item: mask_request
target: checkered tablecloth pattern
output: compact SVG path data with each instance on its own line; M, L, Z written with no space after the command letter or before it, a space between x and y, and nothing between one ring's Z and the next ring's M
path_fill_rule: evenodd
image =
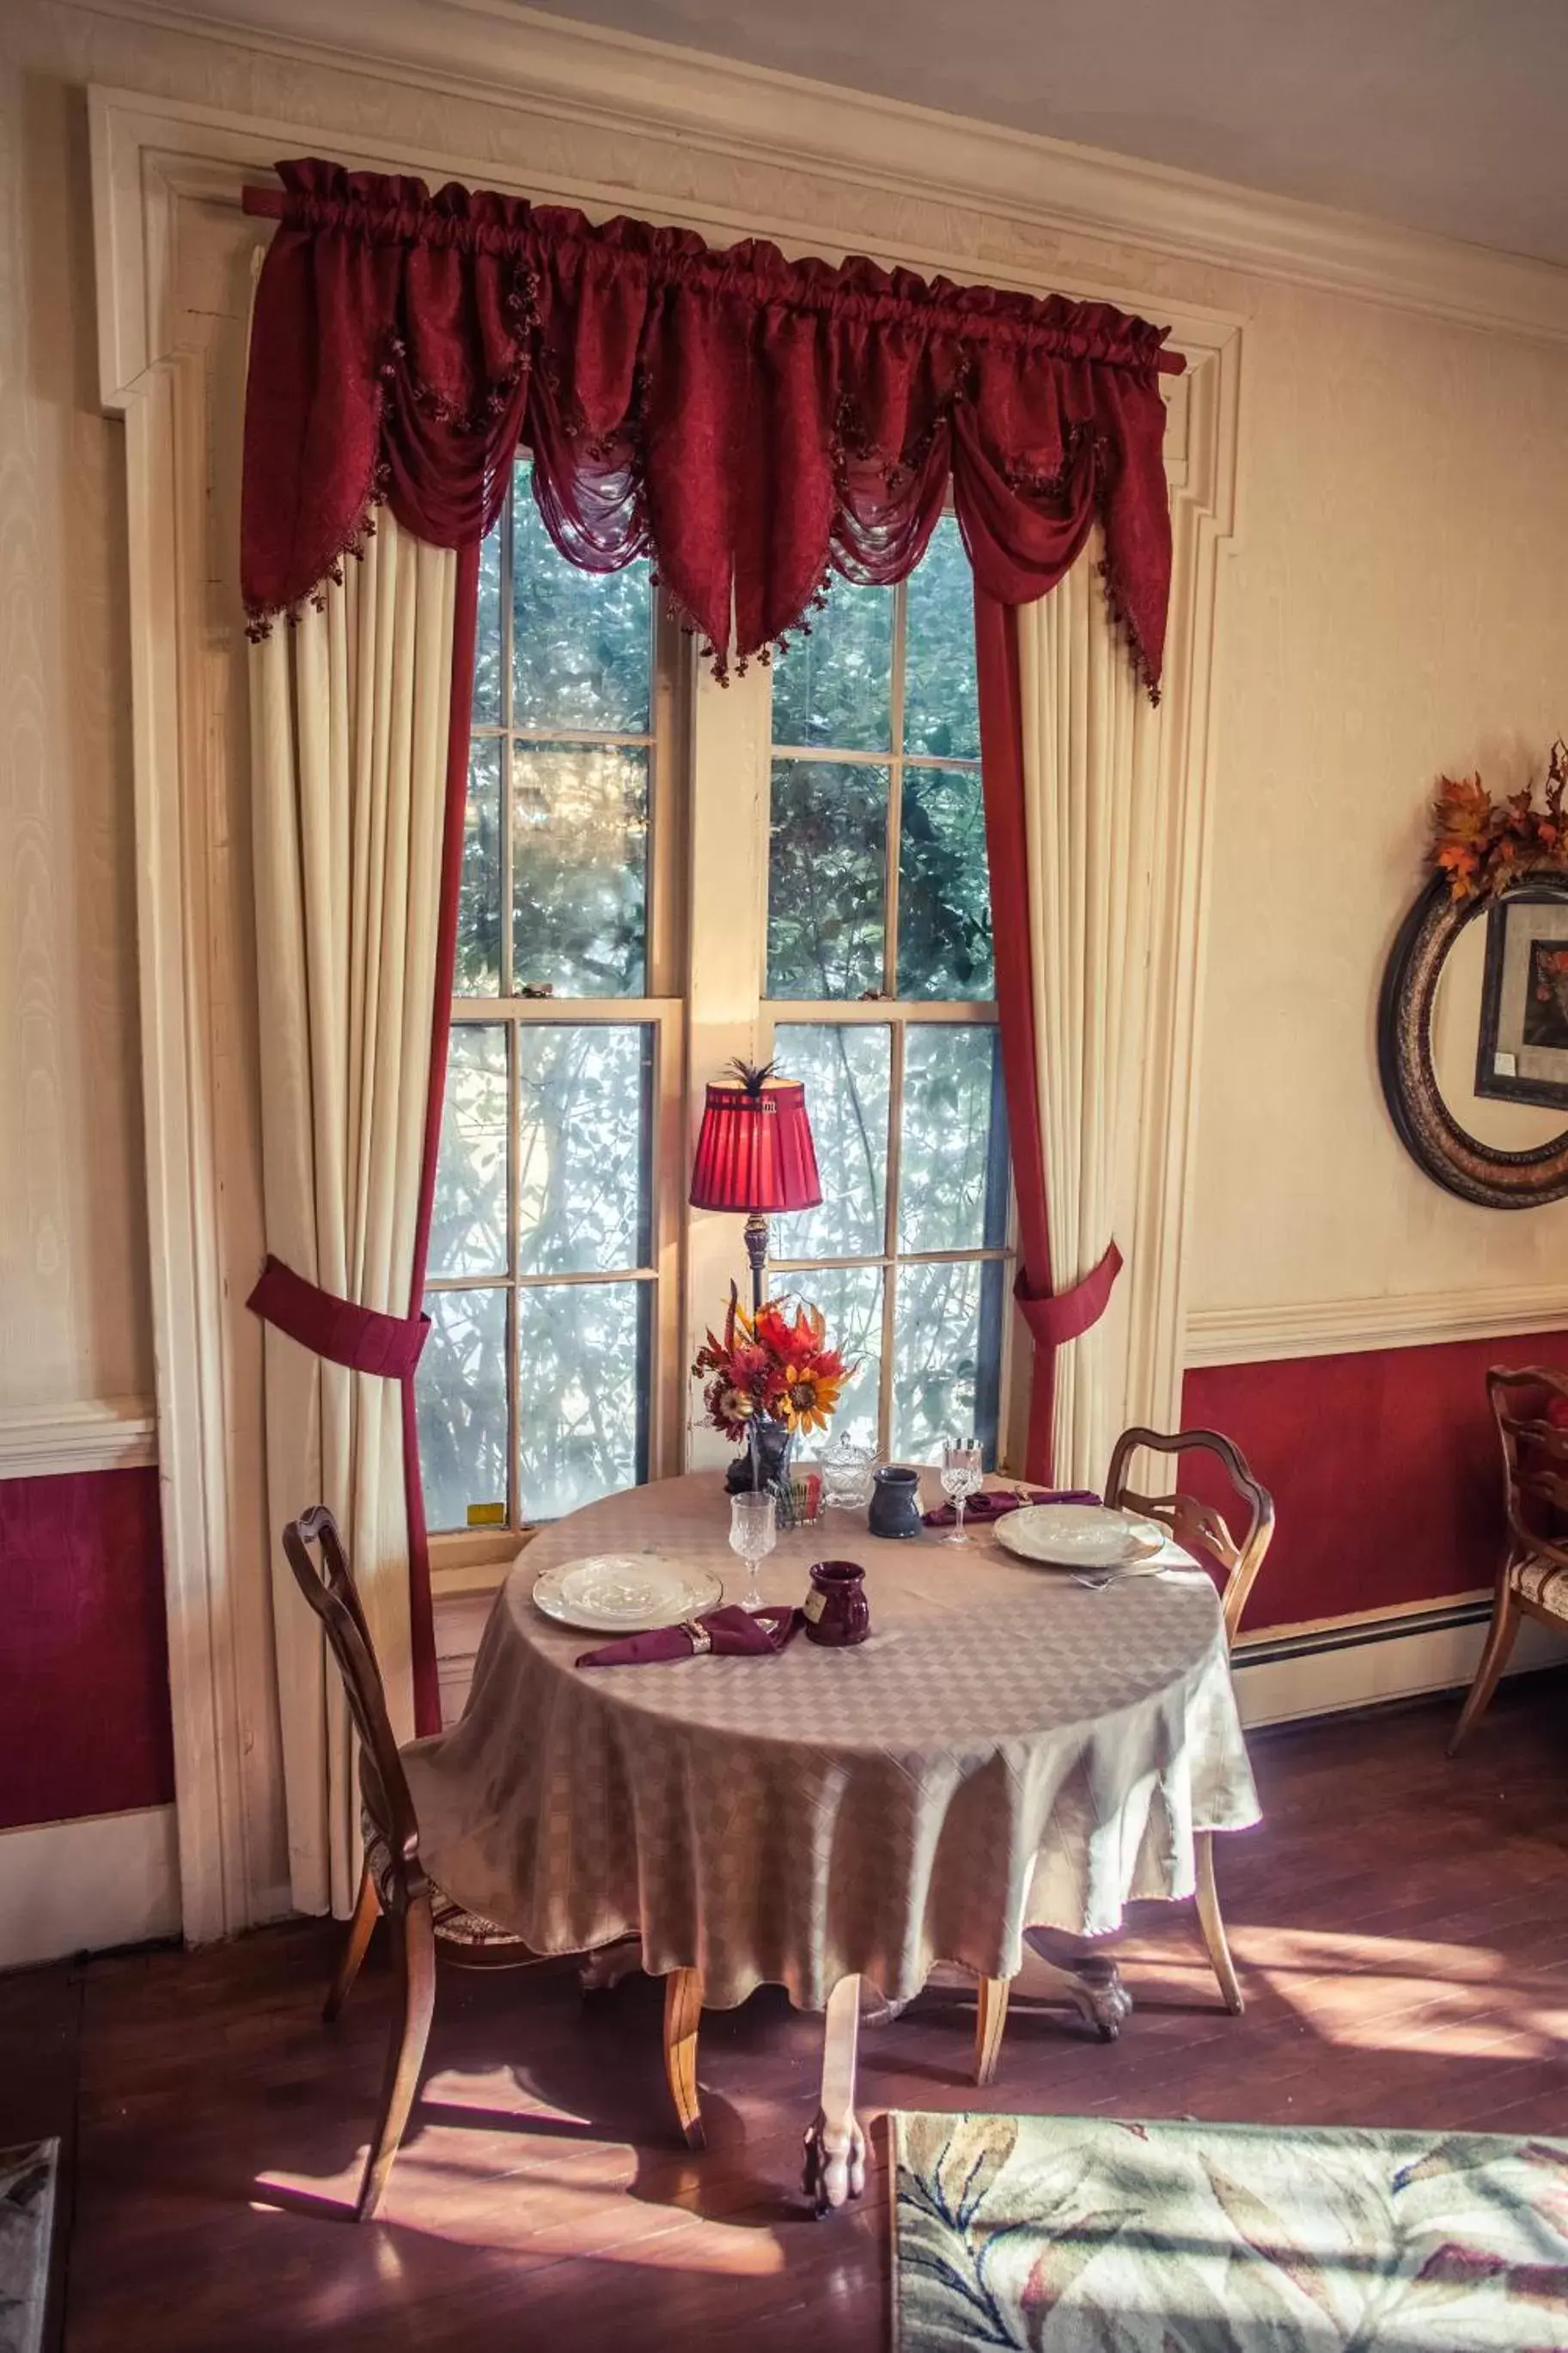
M847 1514L782 1537L761 1578L768 1600L803 1600L811 1560L831 1554L864 1564L874 1631L863 1647L832 1651L799 1640L777 1658L714 1657L584 1672L574 1662L592 1639L543 1619L530 1599L538 1574L589 1552L654 1550L717 1569L735 1597L744 1574L727 1548L728 1508L718 1476L700 1472L605 1500L546 1531L526 1549L496 1600L461 1722L405 1751L428 1870L458 1901L517 1930L539 1951L576 1951L635 1929L650 1971L700 1966L710 2007L737 2004L760 1982L782 1982L800 2007L820 2009L838 1978L863 1973L893 2000L914 1995L939 1959L992 1976L1016 1972L1026 1924L1099 1935L1115 1928L1128 1899L1193 1893L1194 1829L1239 1829L1258 1819L1213 1585L1202 1572L1125 1580L1096 1592L1013 1560L986 1529L967 1555L930 1535L897 1544L873 1539Z

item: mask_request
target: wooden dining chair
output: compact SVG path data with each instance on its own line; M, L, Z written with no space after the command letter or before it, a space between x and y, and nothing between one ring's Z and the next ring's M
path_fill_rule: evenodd
M1219 1575L1226 1647L1233 1646L1242 1616L1273 1535L1275 1510L1270 1494L1254 1476L1240 1450L1222 1434L1204 1429L1167 1434L1132 1426L1115 1442L1107 1476L1105 1504L1159 1521L1194 1558L1210 1561ZM1133 1490L1127 1477L1134 1456L1142 1451L1174 1456L1203 1454L1215 1459L1247 1514L1239 1535L1219 1510L1182 1491L1152 1498ZM1220 1912L1214 1870L1214 1833L1201 1830L1194 1834L1197 1912L1205 1947L1227 2010L1239 2015L1245 2007ZM981 1979L974 2061L975 2082L992 2082L1000 2052L1010 1989L1007 1978Z
M1507 1537L1500 1561L1489 1635L1447 1753L1452 1757L1489 1704L1515 1643L1522 1618L1532 1618L1561 1633L1568 1630L1568 1374L1544 1367L1493 1368L1486 1376L1489 1398L1501 1449ZM1564 1420L1551 1419L1554 1406Z
M390 1724L382 1676L336 1519L325 1506L315 1506L283 1529L282 1546L301 1591L320 1620L340 1673L358 1739L364 1856L355 1908L323 2009L326 2023L336 2021L359 1972L378 1917L385 1916L392 1936L397 1998L380 2100L354 2208L357 2221L372 2218L383 2195L415 2098L434 2008L437 1947L456 1965L482 1968L526 1966L542 1958L513 1933L456 1902L430 1879L420 1859L417 1822L405 1772ZM700 1971L688 1968L667 1977L664 2040L667 2075L685 2138L693 2147L703 2145L695 2068L702 1989Z

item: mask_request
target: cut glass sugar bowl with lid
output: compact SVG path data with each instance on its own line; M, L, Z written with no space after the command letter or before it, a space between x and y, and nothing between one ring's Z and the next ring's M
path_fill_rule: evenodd
M877 1457L874 1448L854 1441L847 1432L837 1437L821 1457L824 1502L830 1507L847 1510L865 1509L870 1499Z

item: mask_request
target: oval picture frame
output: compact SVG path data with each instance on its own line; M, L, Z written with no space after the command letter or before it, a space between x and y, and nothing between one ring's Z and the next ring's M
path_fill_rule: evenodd
M1494 902L1484 896L1456 902L1444 874L1436 874L1412 906L1390 951L1381 988L1377 1029L1378 1058L1384 1093L1397 1133L1417 1165L1447 1191L1478 1205L1499 1209L1526 1209L1568 1198L1568 1129L1534 1149L1516 1152L1484 1145L1457 1124L1437 1087L1431 1049L1432 1012L1444 963L1462 931Z

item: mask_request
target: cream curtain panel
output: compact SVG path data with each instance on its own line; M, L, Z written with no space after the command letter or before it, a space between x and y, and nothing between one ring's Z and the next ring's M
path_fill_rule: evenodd
M249 675L265 1226L268 1250L332 1295L399 1318L408 1314L429 1079L458 557L405 533L384 507L363 553L298 618L251 647ZM348 1914L356 1890L360 1852L353 1740L340 1686L280 1549L279 1529L310 1504L326 1502L342 1527L385 1680L393 1725L400 1742L414 1735L401 1385L319 1358L270 1324L265 1326L265 1442L272 1595L292 1900L302 1912Z
M1141 1092L1147 1032L1161 715L1137 681L1106 607L1097 537L1049 596L1016 610L1035 1039L1054 1289L1063 1293L1094 1271L1116 1234L1131 1231L1137 1198ZM1128 1280L1122 1276L1100 1321L1057 1352L1052 1476L1058 1486L1101 1486L1115 1437L1150 1411L1150 1402L1129 1393Z

